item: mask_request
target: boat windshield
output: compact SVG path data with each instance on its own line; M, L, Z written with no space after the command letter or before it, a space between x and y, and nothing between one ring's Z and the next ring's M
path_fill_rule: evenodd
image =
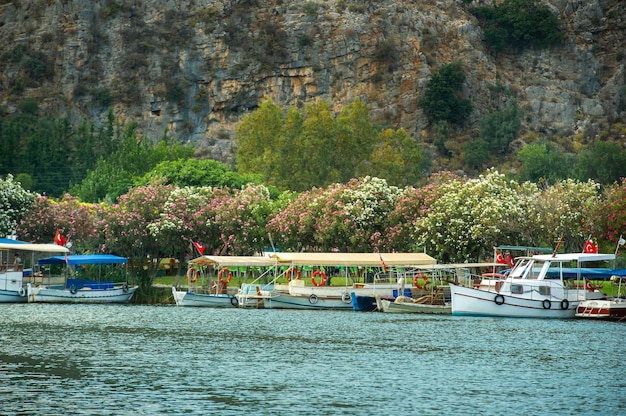
M522 278L526 272L528 268L529 263L531 263L531 259L525 259L523 258L518 261L515 268L511 271L510 276L510 277L515 278Z

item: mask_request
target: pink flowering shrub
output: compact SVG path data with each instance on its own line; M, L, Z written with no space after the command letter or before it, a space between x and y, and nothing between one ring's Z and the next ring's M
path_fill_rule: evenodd
M19 223L17 231L19 239L35 243L52 243L57 230L72 243L72 250L76 252L98 252L98 240L100 235L97 226L100 213L102 209L100 205L80 202L77 197L66 194L59 201L45 196L38 197L24 219Z

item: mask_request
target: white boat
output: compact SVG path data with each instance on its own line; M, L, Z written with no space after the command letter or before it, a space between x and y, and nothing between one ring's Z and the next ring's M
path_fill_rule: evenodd
M287 267L285 272L276 276L271 285L244 285L237 295L240 307L258 307L280 309L319 309L354 310L353 300L354 296L391 296L398 291L401 283L396 280L392 272L388 272L392 277L388 283L347 283L353 279L349 271L350 267L373 268L384 268L432 264L436 263L435 259L423 253L282 253L273 254L279 265ZM342 286L332 286L328 284L337 268L343 267L344 273L343 278L346 284ZM277 279L284 276L289 280L287 284L276 284ZM305 277L303 270L306 267L310 270ZM311 284L306 284L310 278Z
M577 308L575 316L578 318L585 318L601 320L608 320L621 322L626 321L626 299L622 293L626 279L626 270L621 270L610 277L611 282L617 283L618 287L616 296L613 296L602 299L589 300L581 301Z
M450 284L453 315L495 316L503 317L556 318L573 318L579 303L585 300L599 299L605 296L599 291L588 291L584 285L576 284L584 281L591 269L587 270L583 266L591 263L595 268L599 262L609 262L615 259L615 254L568 253L570 254L537 255L518 258L516 264L505 279L498 281L496 285L479 286L478 288L466 287L456 284Z
M38 260L39 265L52 267L55 265L63 267L64 275L60 283L51 281L56 277L43 277L41 284L27 283L27 297L29 303L126 303L130 301L138 287L128 285L126 265L128 258L105 254L88 255L55 256ZM115 283L102 276L102 268L106 265L112 267L121 268L117 274L125 278L125 282ZM90 278L82 278L81 271L90 266L94 267L90 275L84 275Z
M266 278L273 270L277 263L275 259L259 256L212 256L206 255L191 260L189 269L186 276L187 282L186 288L179 287L177 280L172 287L172 294L177 306L212 307L236 307L240 305L237 296L238 288L227 286L233 276L231 269L245 268L243 280L248 280L247 271L253 275L258 270L263 270L258 278ZM210 277L212 271L217 276ZM253 300L249 299L249 305Z
M69 251L67 248L54 244L31 244L16 240L10 239L0 239L0 303L23 303L27 302L27 283L34 282L36 278L32 267L35 262L35 256L44 253L47 255L50 253L65 253ZM10 264L12 253L31 254L30 259L24 258L24 261L28 260L30 267L24 269L24 264Z
M380 311L387 313L407 313L430 314L451 314L451 302L440 301L437 299L424 299L422 298L414 299L404 296L398 296L395 300L383 299L377 296L377 304Z

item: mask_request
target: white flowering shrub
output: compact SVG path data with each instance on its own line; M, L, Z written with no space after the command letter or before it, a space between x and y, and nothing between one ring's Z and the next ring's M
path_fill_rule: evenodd
M35 199L39 195L23 189L21 185L13 180L13 176L9 174L5 180L0 179L0 238L13 233L16 229L18 224L23 218L33 204Z
M526 195L517 183L506 180L505 176L495 171L490 171L476 179L466 180L453 180L441 186L439 198L433 202L432 207L425 216L415 220L417 244L424 246L427 252L442 262L477 261L480 256L490 252L492 246L508 242L521 231L520 226L524 221L525 209L528 203Z

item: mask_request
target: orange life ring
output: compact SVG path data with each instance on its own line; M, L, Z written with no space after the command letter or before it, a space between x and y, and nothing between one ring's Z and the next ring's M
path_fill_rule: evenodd
M425 288L429 281L428 280L427 276L421 273L416 273L413 279L413 284L416 288L421 290ZM423 285L420 285L419 282L420 278L423 282Z
M295 266L288 269L285 274L287 281L291 281L291 274L294 270L295 272L295 279L298 280L300 279L301 275L301 274L300 270L296 267Z
M322 271L318 270L312 274L311 281L314 286L322 286L326 284L327 278L326 274ZM318 283L315 278L318 276L321 276L321 281Z
M189 282L194 283L198 280L199 275L199 271L191 267L190 267L187 272L186 276Z
M220 270L218 274L218 278L220 282L227 284L231 281L232 277L232 273L228 268L224 268ZM227 278L225 280L223 277L224 272L228 273L227 274Z

